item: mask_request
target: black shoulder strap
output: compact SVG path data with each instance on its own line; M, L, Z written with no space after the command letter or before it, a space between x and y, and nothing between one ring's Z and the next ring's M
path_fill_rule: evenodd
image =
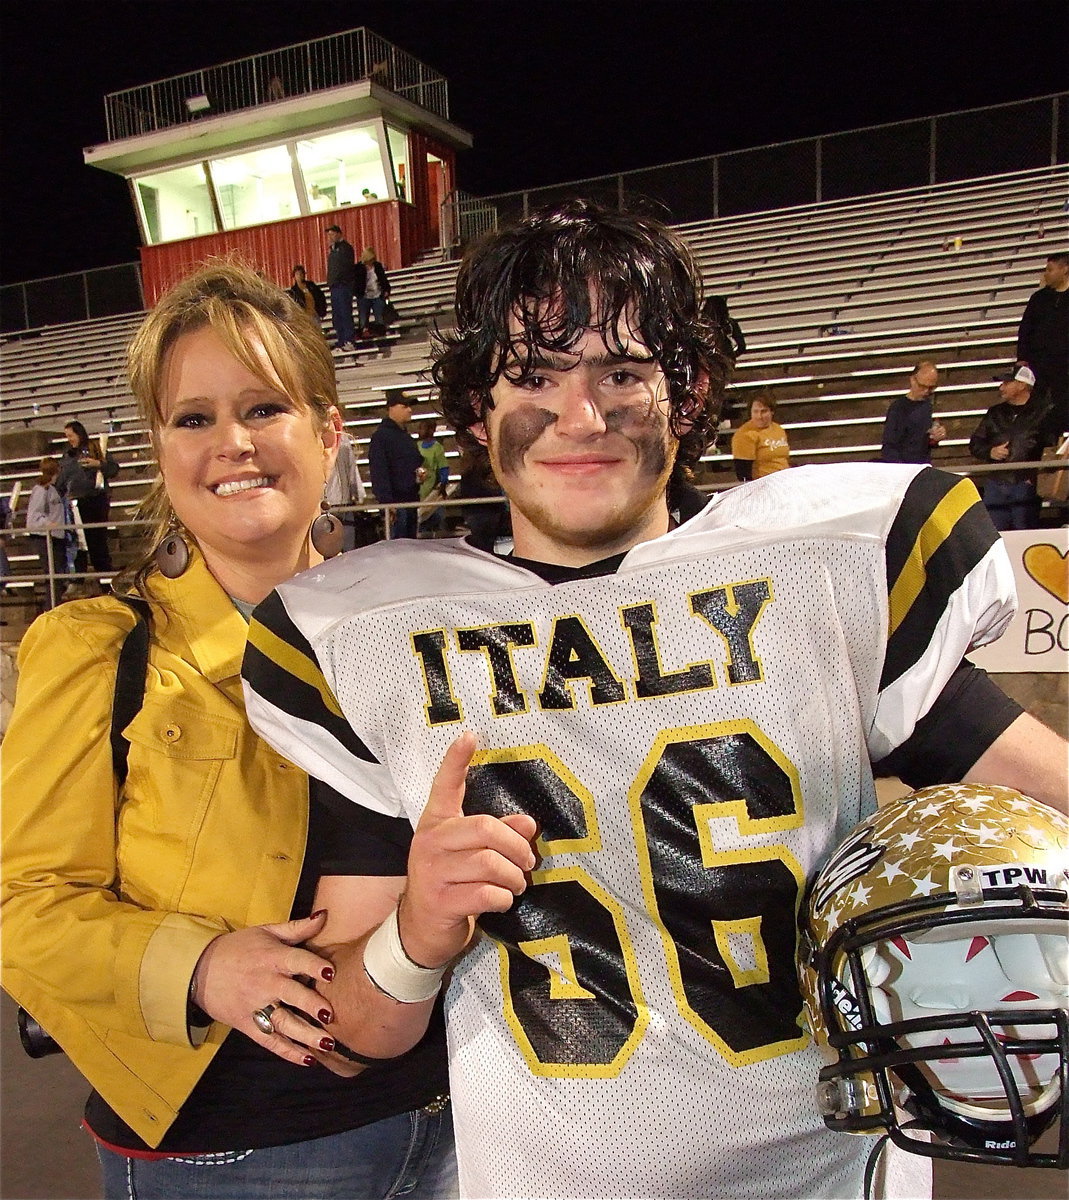
M144 697L148 659L151 612L149 604L139 597L115 594L114 598L129 606L137 618L136 623L124 640L118 659L110 735L114 770L120 787L126 780L129 743L122 732L141 709Z

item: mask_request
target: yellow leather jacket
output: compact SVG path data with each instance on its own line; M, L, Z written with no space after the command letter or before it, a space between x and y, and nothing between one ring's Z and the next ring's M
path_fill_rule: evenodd
M152 638L144 706L125 731L130 743L128 779L118 793L109 741L118 649L135 620L128 607L109 597L64 604L36 620L22 640L16 705L3 746L2 984L36 1017L100 1094L147 1143L156 1146L229 1030L215 1023L197 1046L187 1028L187 997L192 971L205 945L227 929L287 920L302 866L307 830L307 778L256 736L245 719L239 673L246 636L246 623L195 552L190 568L177 581L151 576Z

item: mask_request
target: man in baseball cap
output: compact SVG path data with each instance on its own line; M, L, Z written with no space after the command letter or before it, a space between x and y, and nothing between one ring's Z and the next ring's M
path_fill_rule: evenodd
M1018 364L1007 371L994 377L995 381L1002 383L1018 382L1028 387L1030 395L1036 384L1036 377L1032 369L1027 364Z
M1044 443L1043 420L1047 405L1033 403L1033 392L1036 382L1035 374L1028 365L1017 364L996 378L999 382L1000 402L988 410L970 439L970 453L981 462L1001 463L1038 461L1041 457ZM996 528L1001 530L1038 528L1039 502L1036 486L1036 472L1022 470L993 473L986 478L982 491L983 499Z

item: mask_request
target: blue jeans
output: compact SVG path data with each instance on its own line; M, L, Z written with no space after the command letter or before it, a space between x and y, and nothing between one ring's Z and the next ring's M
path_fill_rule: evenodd
M353 287L348 285L330 285L331 299L331 317L336 336L337 344L350 343L354 340L355 333L353 318Z
M387 1200L399 1196L411 1200L454 1200L458 1193L450 1107L435 1115L419 1109L341 1134L271 1148L176 1156L157 1160L129 1158L96 1145L103 1172L105 1200L315 1200Z
M1032 529L1038 527L1039 505L1035 484L1030 481L1015 482L992 477L984 483L983 500L995 527L999 531Z
M357 298L359 325L362 330L369 328L369 318L373 318L378 324L385 324L385 299L381 297L370 298L362 296Z

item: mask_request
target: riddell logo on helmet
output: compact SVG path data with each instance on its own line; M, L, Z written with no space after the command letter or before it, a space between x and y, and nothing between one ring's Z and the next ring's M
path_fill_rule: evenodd
M998 1141L985 1139L984 1145L985 1149L994 1150L1008 1150L1015 1149L1017 1144L1013 1139Z
M842 984L839 980L833 977L830 981L833 1005L849 1028L856 1030L862 1028L862 1022L856 999Z

